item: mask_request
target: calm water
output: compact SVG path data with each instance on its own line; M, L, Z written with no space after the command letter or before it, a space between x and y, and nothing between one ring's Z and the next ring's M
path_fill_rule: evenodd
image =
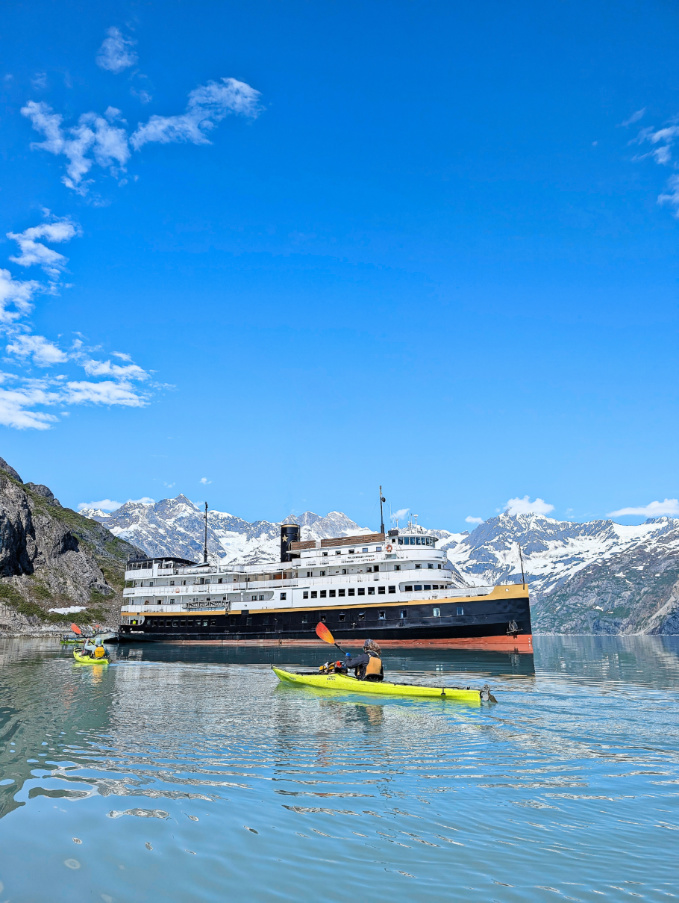
M437 700L371 700L279 687L267 664L314 664L328 656L324 649L222 650L170 647L119 650L107 670L78 665L54 641L0 640L0 901L79 900L128 901L314 900L356 893L366 900L665 900L679 894L679 638L535 638L535 656L418 650L385 653L389 674L403 681L490 684L499 704L473 708Z

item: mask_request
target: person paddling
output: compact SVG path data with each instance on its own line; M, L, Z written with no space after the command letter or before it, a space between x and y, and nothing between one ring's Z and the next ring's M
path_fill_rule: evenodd
M90 656L90 657L99 659L105 657L106 653L103 641L100 636L96 636L92 642L92 638L87 638L83 648L83 653Z
M353 669L355 675L359 680L374 681L382 681L384 678L384 672L381 657L381 651L379 645L373 640L367 639L364 644L363 649L363 653L353 657L349 657L342 663L344 668L348 670Z

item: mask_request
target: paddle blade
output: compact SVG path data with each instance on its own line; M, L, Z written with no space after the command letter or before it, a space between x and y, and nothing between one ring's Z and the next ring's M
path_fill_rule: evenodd
M332 645L335 643L334 638L332 634L325 624L319 622L316 627L316 633L319 638L325 642Z
M82 635L82 632L78 625L74 624L73 622L70 626L72 631L76 634L78 635Z

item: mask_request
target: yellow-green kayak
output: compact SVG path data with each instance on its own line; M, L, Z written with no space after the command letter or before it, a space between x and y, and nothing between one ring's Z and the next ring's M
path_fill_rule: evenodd
M74 659L79 663L84 664L97 665L106 664L110 663L108 657L96 658L80 653L79 651L74 649L73 652Z
M363 681L348 675L334 673L330 674L318 673L298 673L286 671L272 666L272 669L281 682L299 686L308 686L327 690L386 696L406 696L411 697L449 699L478 705L481 701L495 701L487 686L481 689L446 687L433 687L408 684L400 684L383 681L379 682Z

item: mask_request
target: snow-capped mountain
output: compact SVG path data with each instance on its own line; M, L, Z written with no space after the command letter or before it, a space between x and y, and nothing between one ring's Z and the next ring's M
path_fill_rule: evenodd
M439 547L447 549L449 559L468 583L482 584L521 580L518 544L522 547L526 577L530 585L533 604L533 622L536 632L607 633L679 633L679 519L657 518L636 526L621 525L606 519L584 523L562 522L539 515L502 515L485 522L468 535L441 536Z
M183 495L154 503L128 502L110 514L97 509L82 509L82 514L103 524L117 536L135 544L152 556L173 556L202 562L204 529L203 510ZM208 555L211 561L218 560L228 564L252 564L280 560L280 524L263 521L250 522L228 513L211 510L208 515ZM323 517L309 511L290 519L301 525L302 540L331 538L368 532L340 512L331 512Z
M605 519L584 523L559 521L542 516L501 514L480 525L470 533L454 533L441 529L415 528L436 536L462 580L474 586L521 580L518 544L522 547L526 577L531 587L535 632L608 633L679 633L679 519L663 518L649 520L639 526L624 526ZM129 502L110 514L86 509L81 513L106 525L113 533L154 555L172 555L198 561L202 559L203 510L184 496L151 504ZM279 524L266 521L249 522L226 512L209 512L208 551L211 559L235 564L275 561L279 558ZM319 539L369 532L339 511L322 516L307 512L290 519L302 526L302 539Z

